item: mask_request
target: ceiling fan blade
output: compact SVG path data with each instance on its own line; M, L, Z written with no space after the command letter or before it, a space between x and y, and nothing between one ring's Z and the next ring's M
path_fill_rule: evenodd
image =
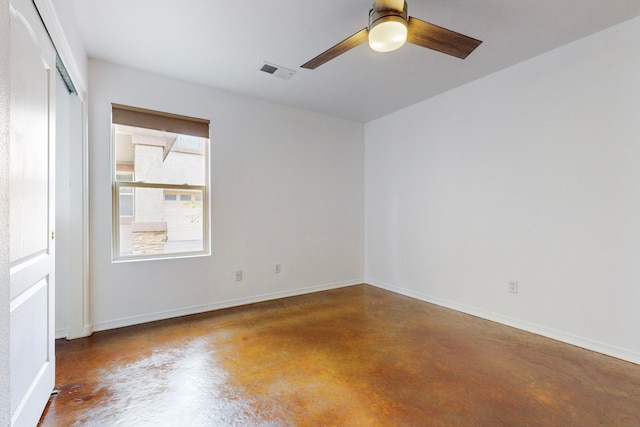
M302 65L301 68L312 69L312 70L329 61L355 47L367 41L368 39L368 28L364 28L346 39L339 43Z
M385 10L396 10L394 11L402 12L404 8L405 0L375 0L374 5L374 9L378 11Z
M460 58L464 59L483 42L481 41L464 35L409 16L408 23L408 29L407 42L414 44Z

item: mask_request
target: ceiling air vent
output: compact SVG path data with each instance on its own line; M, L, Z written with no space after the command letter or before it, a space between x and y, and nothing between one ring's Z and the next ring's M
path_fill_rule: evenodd
M295 71L286 68L270 63L263 61L259 66L258 70L270 74L275 77L286 80L289 80L295 73Z

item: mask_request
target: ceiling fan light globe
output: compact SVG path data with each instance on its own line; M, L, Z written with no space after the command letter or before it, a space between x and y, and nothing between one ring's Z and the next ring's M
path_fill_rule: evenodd
M378 20L370 27L368 39L371 49L380 52L387 52L395 50L401 47L406 42L407 34L407 24L402 18L395 16L388 16Z

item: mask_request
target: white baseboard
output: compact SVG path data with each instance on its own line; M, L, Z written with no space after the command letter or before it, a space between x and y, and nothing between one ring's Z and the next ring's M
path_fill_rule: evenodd
M85 325L82 329L82 335L78 336L72 336L74 337L69 336L69 328L63 328L55 330L55 339L60 339L65 338L69 340L73 339L86 337L91 335L93 331L92 325Z
M483 310L402 288L373 280L365 280L365 283L396 293L468 314L542 336L610 356L636 364L640 364L640 353L581 337L557 330Z
M211 311L282 298L301 295L316 292L350 286L363 283L363 279L355 280L306 287L285 291L227 300L206 304L153 313L101 322L96 323L92 325L92 331L96 332L150 322Z

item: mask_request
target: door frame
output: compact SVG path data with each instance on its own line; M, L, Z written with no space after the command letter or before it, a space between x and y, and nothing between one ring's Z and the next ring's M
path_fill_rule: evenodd
M81 248L81 260L76 268L81 270L81 283L70 283L69 308L69 325L66 335L66 339L71 339L89 336L93 331L90 307L89 240L89 206L88 135L88 117L87 86L78 62L65 33L61 22L51 0L33 0L52 41L76 90L82 106L82 116L81 120L82 132L82 165L81 178L78 183L82 196L81 226L72 232L72 246Z

